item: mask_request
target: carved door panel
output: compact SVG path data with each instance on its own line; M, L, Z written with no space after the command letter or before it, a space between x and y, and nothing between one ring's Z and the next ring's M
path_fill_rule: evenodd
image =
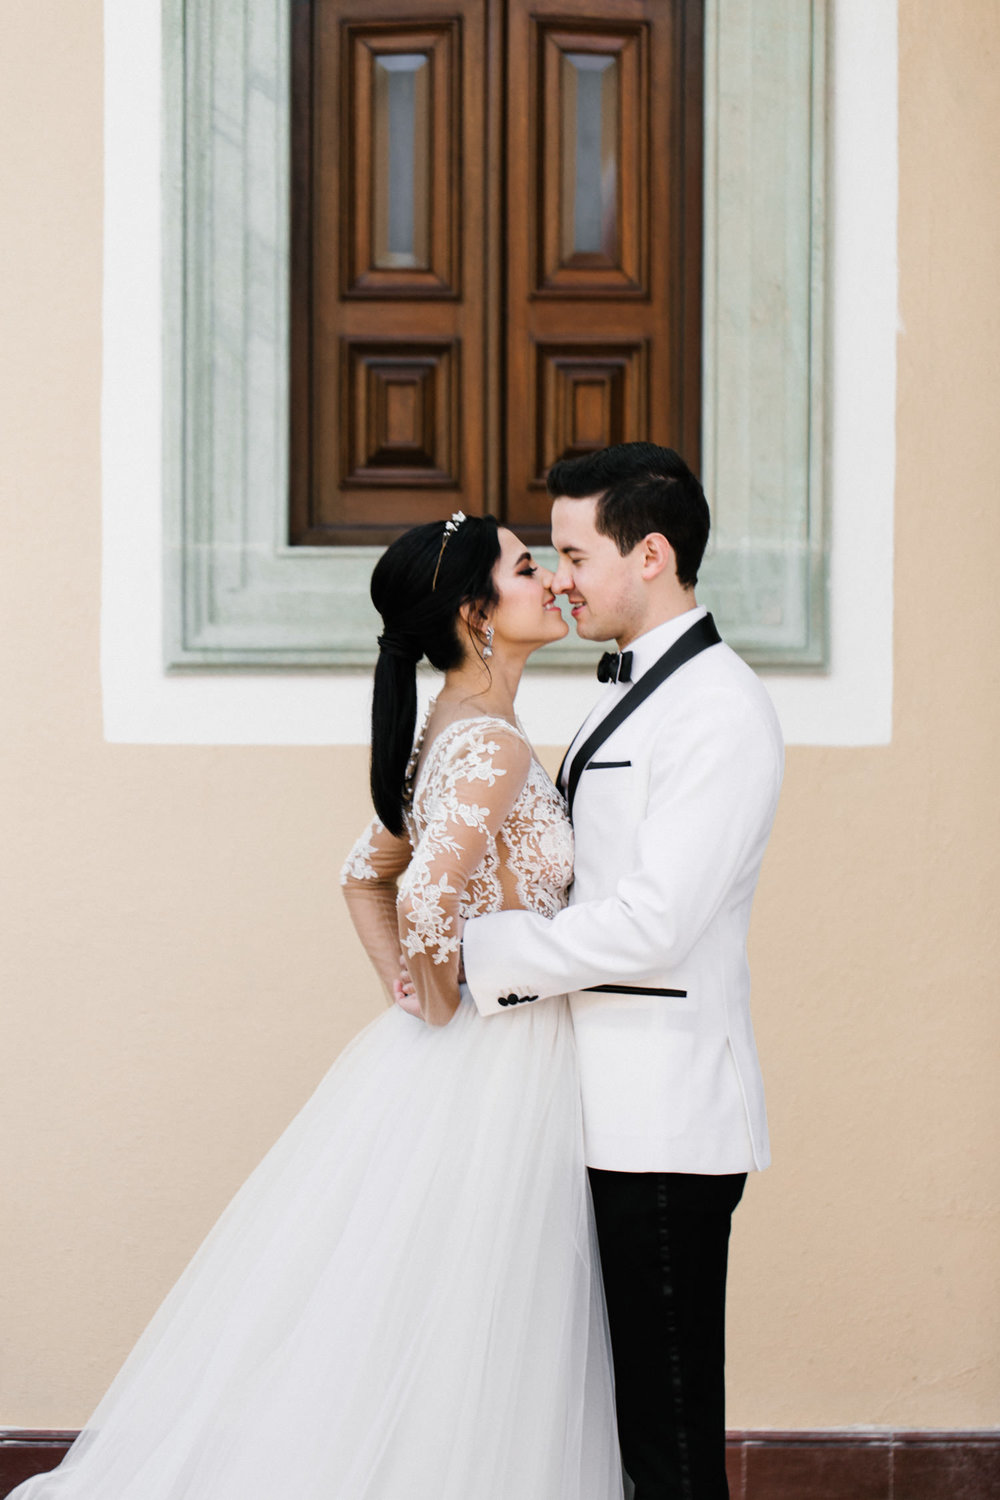
M701 126L701 8L675 0L545 0L509 0L507 149L509 206L507 360L507 511L512 527L534 541L547 533L549 508L543 480L553 461L618 442L647 439L674 446L697 465L700 360Z
M485 0L393 0L378 8L344 0L298 0L294 13L292 428L292 539L304 543L382 543L406 527L459 508L481 510L484 490L483 372L484 364L484 177L481 171L485 91Z
M376 7L345 0L295 0L293 101L292 541L304 543L383 543L407 526L456 510L497 513L537 545L549 533L544 474L554 459L636 437L671 443L697 463L700 364L702 0L554 0L534 8L527 0L390 0Z

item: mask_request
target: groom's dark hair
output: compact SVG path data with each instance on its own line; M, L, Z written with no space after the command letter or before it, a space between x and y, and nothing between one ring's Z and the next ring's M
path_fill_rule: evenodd
M646 536L654 532L665 536L676 554L678 582L687 589L695 585L709 535L710 513L701 485L686 463L674 450L642 441L616 445L576 458L557 461L548 472L546 483L551 497L598 498L595 516L596 531L612 539L624 557Z

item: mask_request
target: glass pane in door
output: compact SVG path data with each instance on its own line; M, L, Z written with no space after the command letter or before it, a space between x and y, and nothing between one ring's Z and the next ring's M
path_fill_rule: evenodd
M373 194L374 226L374 266L380 269L405 268L423 269L429 266L429 256L426 188L430 153L429 56L423 53L380 54L374 59L373 98L374 120L374 173Z
M615 261L617 248L618 150L618 69L616 56L596 53L564 52L562 56L562 129L563 151L562 212L562 258L564 262L579 254L599 254Z

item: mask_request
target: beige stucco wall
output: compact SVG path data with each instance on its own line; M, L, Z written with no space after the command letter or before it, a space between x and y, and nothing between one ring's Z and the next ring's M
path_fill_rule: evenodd
M0 1205L1 1426L78 1426L217 1211L378 1000L341 909L336 876L366 792L361 750L138 748L103 744L98 666L100 505L101 13L97 0L37 0L5 7L0 67L0 211L3 223L0 390L2 806L0 913L2 1201ZM901 159L895 734L889 748L791 751L784 797L759 895L752 940L759 1038L768 1080L776 1166L751 1183L734 1232L729 1418L733 1426L984 1426L998 1423L998 1038L997 561L1000 549L998 380L1000 225L995 166L1000 157L1000 7L991 0L900 0Z

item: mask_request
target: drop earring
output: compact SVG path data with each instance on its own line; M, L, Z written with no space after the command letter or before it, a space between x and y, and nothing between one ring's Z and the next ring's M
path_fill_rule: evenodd
M485 634L485 644L482 653L483 660L489 659L493 654L492 644L494 637L494 626L488 625Z

